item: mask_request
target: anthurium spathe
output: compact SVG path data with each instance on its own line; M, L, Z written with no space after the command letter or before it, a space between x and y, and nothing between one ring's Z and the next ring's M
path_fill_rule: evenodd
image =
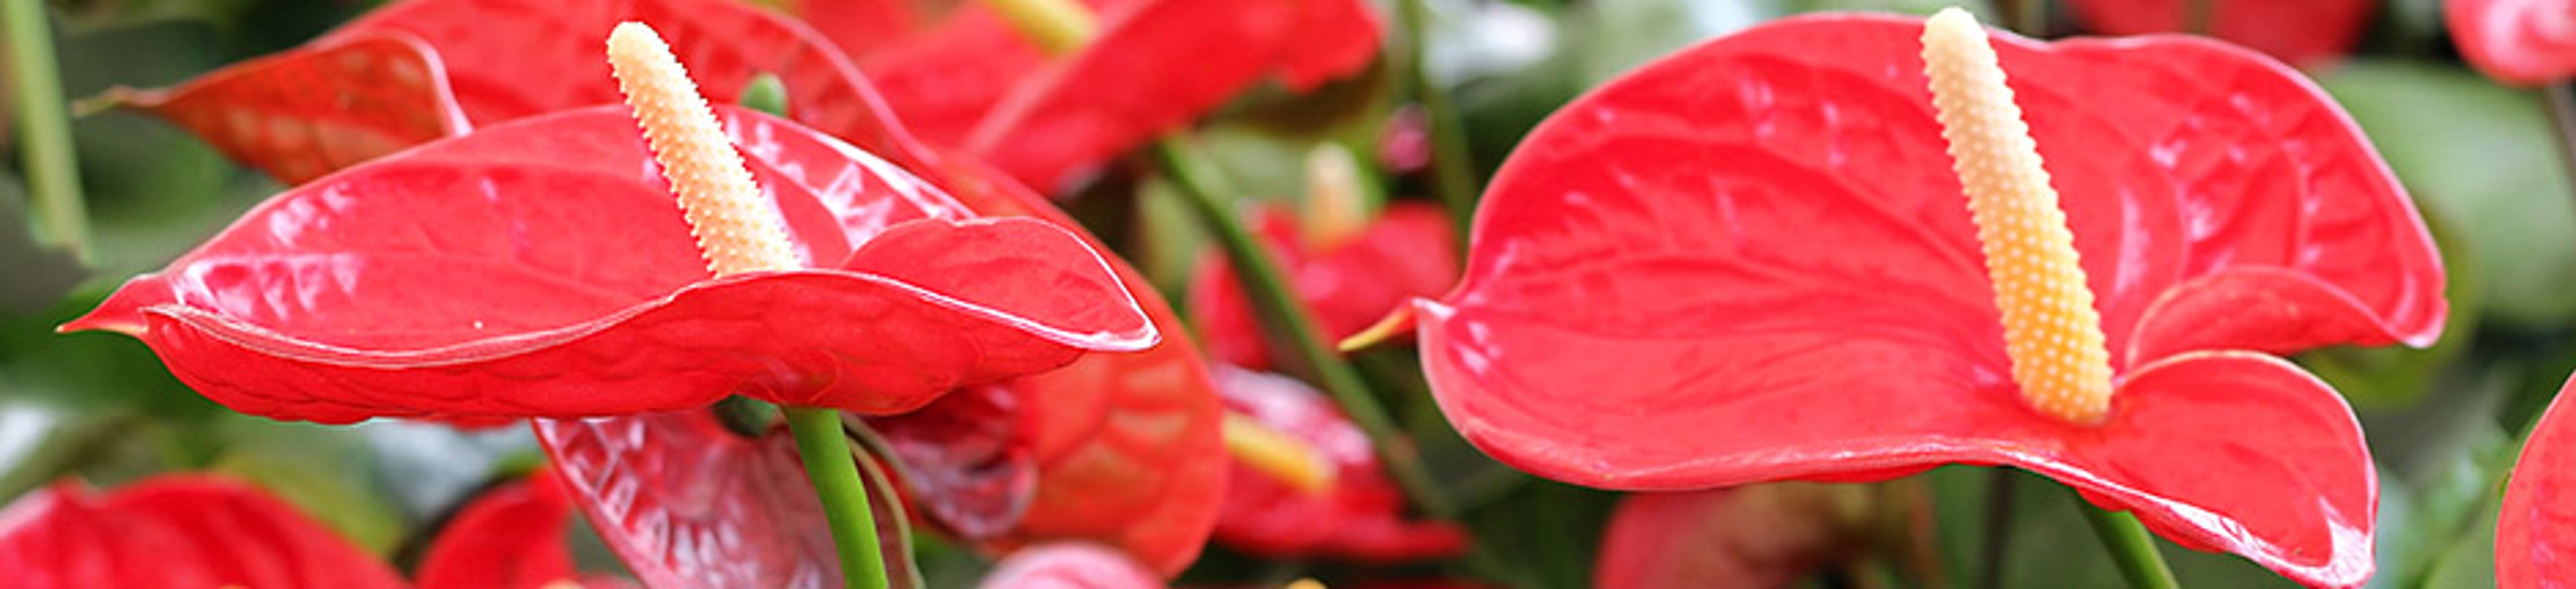
M1283 480L1270 469L1255 467L1238 458L1232 470L1222 513L1215 531L1218 540L1247 554L1269 557L1315 556L1385 562L1442 558L1463 552L1469 539L1464 529L1448 522L1416 522L1404 520L1405 496L1385 475L1366 435L1322 395L1295 379L1225 367L1217 369L1220 388L1230 410L1264 430L1291 437L1313 451L1312 455L1328 463L1320 480L1302 485Z
M2304 66L2343 56L2355 45L2379 4L2369 0L2072 0L2067 4L2076 19L2087 24L2090 30L2113 35L2184 32L2205 34L2266 53L2291 64Z
M1425 369L1444 413L1471 442L1509 464L1556 479L1623 490L1687 490L1786 479L1874 481L1949 463L2011 465L2051 477L2183 544L2237 553L2305 584L2354 586L2369 576L2377 479L2351 411L2324 383L2269 354L2335 343L2428 345L2444 325L2443 273L2423 225L2397 182L2344 114L2295 72L2241 49L2185 36L2038 43L2001 33L1990 36L2013 93L1999 94L2004 73L1977 74L1964 112L2026 116L2028 137L2014 141L2018 123L1976 122L1960 170L2020 169L2006 194L2055 195L2001 198L2014 225L2041 233L1980 237L1927 89L1922 21L1865 15L1821 15L1777 21L1676 53L1581 97L1537 128L1504 164L1481 203L1463 281L1444 298L1417 302ZM1984 35L1952 32L1956 44L1981 48ZM2008 167L1975 154L2011 154Z
M2573 410L2567 408L2571 386L2563 388L2528 435L2505 488L2495 536L2496 583L2505 588L2559 587L2576 577L2576 561L2567 557L2576 551L2576 453L2576 426L2567 423Z
M407 0L391 3L298 48L220 70L170 90L111 93L119 101L169 119L231 155L292 185L312 180L337 169L438 138L463 134L476 127L557 111L620 101L595 34L627 19L652 22L668 30L674 50L711 100L731 104L752 78L766 72L783 80L796 120L899 164L911 165L922 148L883 114L882 101L846 56L805 25L765 9L731 0Z
M782 217L797 269L713 277L624 107L602 107L503 124L376 161L278 195L163 271L139 277L65 330L109 329L145 340L184 383L235 410L276 418L336 422L391 416L472 420L599 415L698 408L730 394L873 414L910 411L952 388L1065 365L1086 350L1134 350L1150 346L1158 336L1098 254L1067 231L1036 221L978 218L937 188L837 140L761 114L720 108L726 131L746 155L766 202Z
M1414 298L1436 296L1459 274L1454 234L1444 213L1437 206L1412 202L1391 204L1382 216L1340 240L1325 240L1302 227L1326 221L1303 220L1280 209L1263 209L1250 222L1267 245L1300 299L1329 339L1339 340L1361 332ZM1189 307L1211 355L1225 362L1256 369L1272 366L1270 354L1253 308L1223 256L1210 251L1202 255L1189 285Z
M2565 0L2445 0L2444 11L2448 27L2464 59L2488 77L2514 85L2535 86L2560 82L2576 75L2576 2Z
M878 12L809 2L803 10L816 27L851 51L900 117L927 142L961 148L1040 190L1050 190L1165 132L1179 128L1267 78L1298 92L1367 67L1380 47L1377 18L1365 0L1106 0L1083 2L1098 13L1096 37L1078 47L1047 47L1047 40L1025 38L984 2L967 2L950 15L891 42L865 38L884 24L850 17ZM866 0L858 4L901 4L901 0Z
M0 571L6 571L10 586L35 588L148 587L399 588L406 584L388 565L278 499L241 482L211 475L166 475L146 479L104 494L67 481L28 493L0 511Z
M541 589L630 587L631 583L615 578L585 578L578 574L564 533L571 522L573 506L552 468L505 482L479 494L456 512L422 554L416 580L420 589Z

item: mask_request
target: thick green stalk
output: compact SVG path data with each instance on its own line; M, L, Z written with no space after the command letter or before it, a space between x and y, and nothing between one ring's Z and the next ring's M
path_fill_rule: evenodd
M1438 519L1455 518L1455 508L1422 466L1411 442L1402 436L1379 401L1353 367L1321 339L1321 331L1303 309L1262 246L1247 233L1220 196L1213 178L1177 139L1165 137L1150 147L1157 163L1174 184L1201 225L1214 235L1260 316L1262 328L1272 341L1284 343L1292 360L1306 367L1319 384L1369 437L1382 462L1423 512Z
M77 164L47 16L40 0L5 0L5 11L0 13L0 20L5 22L18 121L20 125L22 166L28 182L30 202L40 243L66 248L85 261L89 256L87 216L77 175Z
M2098 508L2070 489L2077 507L2082 511L2088 524L2104 543L2111 557L2131 586L2140 589L2175 589L2180 586L2156 547L2154 538L2133 515L2123 512L2112 512Z
M889 586L867 490L858 472L837 410L805 407L787 407L783 409L789 429L798 446L800 458L817 493L833 536L847 587L859 589L884 589Z
M1424 63L1429 44L1427 35L1429 14L1423 0L1398 0L1399 25L1407 44L1401 56L1403 71L1416 99L1421 105L1430 139L1434 188L1449 213L1462 253L1472 230L1476 199L1479 192L1462 119L1446 89L1432 80Z

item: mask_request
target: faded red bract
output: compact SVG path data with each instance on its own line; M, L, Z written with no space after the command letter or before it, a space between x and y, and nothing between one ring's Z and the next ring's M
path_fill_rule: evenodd
M2446 24L2463 57L2486 76L2516 86L2536 86L2564 82L2576 75L2576 0L2448 0L2444 3Z
M2370 0L2072 0L2067 4L2074 17L2095 32L2112 35L2195 32L2190 19L2203 18L2200 32L2268 54L2293 65L2308 66L2340 58L2349 53L2380 6ZM2209 14L2193 16L2194 5L2205 6Z
M1328 341L1342 339L1361 332L1414 298L1437 296L1458 277L1458 260L1453 229L1444 212L1432 204L1395 203L1347 244L1325 245L1310 243L1300 229L1299 220L1281 208L1264 209L1250 221L1285 278ZM1260 330L1258 317L1228 262L1214 251L1202 253L1189 283L1188 302L1196 326L1212 356L1230 364L1257 369L1271 367L1274 359Z
M1099 37L1073 54L1050 59L980 3L970 3L892 43L865 39L883 25L841 15L867 13L809 3L803 10L816 27L851 50L871 77L880 83L893 110L928 142L964 149L1031 186L1048 192L1165 132L1179 128L1267 78L1297 92L1365 68L1379 51L1378 19L1364 0L1110 0L1087 2L1099 14ZM861 4L901 4L899 0Z
M473 128L561 110L621 102L601 43L615 23L637 19L658 28L711 102L732 103L749 80L761 73L777 74L784 83L794 119L901 165L912 166L923 149L887 117L881 100L843 53L803 24L758 7L730 0L411 0L390 4L296 49L219 70L175 89L130 95L129 102L173 121L233 156L292 184L443 136L462 135Z
M277 418L339 423L386 416L482 422L519 417L569 417L692 409L731 394L873 414L907 412L954 388L1062 366L1088 350L1136 350L1152 345L1158 336L1101 256L1063 228L1028 220L980 218L927 183L838 141L765 115L720 108L721 119L785 221L805 269L712 278L623 107L600 107L497 126L364 165L276 196L164 271L135 278L94 311L63 328L113 330L143 339L185 384L236 411Z
M1284 484L1263 471L1235 460L1215 537L1228 546L1251 555L1276 558L1323 557L1378 562L1436 559L1459 555L1470 540L1465 529L1450 522L1419 522L1405 520L1406 497L1386 476L1366 435L1319 392L1287 377L1219 367L1219 386L1229 409L1306 444L1329 462L1333 477L1324 489L1312 492Z
M208 475L162 475L101 494L75 483L60 483L26 494L0 512L0 571L7 571L9 586L32 588L155 587L229 587L348 589L405 587L405 583L390 567L278 499L241 482Z
M2012 465L2052 477L2186 545L2234 552L2305 584L2357 585L2369 576L2378 479L2351 412L2325 383L2270 355L2334 344L2430 344L2444 325L2443 273L2427 233L2400 186L2348 118L2311 84L2275 62L2220 43L2177 37L2038 43L2003 34L1993 39L2057 187L2108 335L2118 393L2102 425L2070 425L2029 408L2012 380L1978 245L1920 73L1919 20L1838 15L1785 19L1682 51L1589 92L1539 126L1503 166L1481 204L1463 281L1445 297L1418 302L1425 370L1444 412L1471 442L1505 462L1556 479L1612 489L1684 491L1782 479L1874 481L1949 463Z

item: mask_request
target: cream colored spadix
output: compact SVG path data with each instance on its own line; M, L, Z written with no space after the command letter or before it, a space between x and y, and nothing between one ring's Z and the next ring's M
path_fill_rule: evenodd
M608 39L608 55L615 75L665 179L670 183L709 269L718 276L754 271L794 269L800 266L776 214L760 203L760 194L740 154L729 144L710 108L667 45L652 28L636 21L617 25Z
M1313 494L1327 490L1336 476L1333 466L1316 448L1293 436L1269 427L1236 412L1226 410L1222 424L1223 440L1229 453L1253 468L1302 493Z
M2107 417L2113 392L2112 372L2099 316L2058 198L1985 32L1969 14L1955 7L1943 10L1927 22L1921 38L1926 73L1955 170L1965 190L2000 313L2012 375L2027 402L2038 410L2072 422L2094 425Z

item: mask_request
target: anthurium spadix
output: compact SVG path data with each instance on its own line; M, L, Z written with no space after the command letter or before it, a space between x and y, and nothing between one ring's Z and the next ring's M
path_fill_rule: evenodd
M1877 480L1951 463L2017 466L2066 483L2103 508L2131 511L2152 530L2188 546L2233 552L2305 584L2355 586L2370 575L2377 479L2351 411L2326 384L2272 355L2332 344L2430 344L2445 323L2444 275L2422 221L2372 147L2333 102L2287 67L2247 50L2191 37L2085 39L2049 44L1979 30L1961 14L1933 20L1827 14L1781 20L1677 52L1582 96L1538 127L1504 164L1480 204L1463 281L1443 298L1416 302L1425 370L1443 410L1469 440L1505 462L1554 479L1623 490L1689 490L1776 480Z

